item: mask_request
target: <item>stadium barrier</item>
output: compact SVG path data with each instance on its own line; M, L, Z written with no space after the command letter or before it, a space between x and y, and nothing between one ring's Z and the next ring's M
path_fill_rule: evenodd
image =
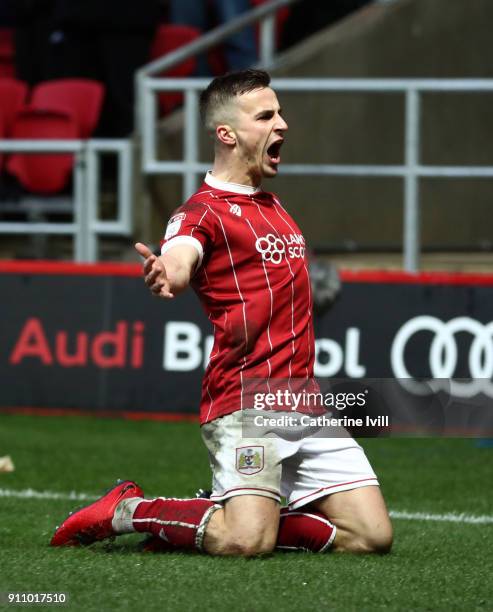
M73 176L73 192L72 196L56 195L49 197L33 194L24 196L19 202L0 202L0 234L57 235L72 235L74 239L74 259L78 262L96 262L99 257L99 237L104 236L131 236L133 229L132 198L133 188L133 175L132 144L130 140L117 139L61 140L54 139L44 140L4 140L0 139L0 153L24 153L28 154L61 153L73 153L75 157ZM111 219L102 219L101 190L101 175L102 155L115 155L117 174L116 197L116 211ZM42 220L44 215L56 215L71 214L73 219L69 222L61 222L57 220ZM26 221L4 220L3 216L10 213L26 214Z
M130 264L105 264L93 265L40 262L0 262L2 341L0 345L0 409L67 410L112 414L131 413L137 416L154 415L159 418L194 417L198 411L201 378L212 346L212 328L191 290L171 302L152 298L143 284L140 265ZM477 394L476 381L484 381L484 394L493 398L493 340L490 304L493 298L493 275L425 273L414 275L401 272L347 272L342 272L343 286L342 295L331 311L315 319L316 353L315 374L321 377L373 378L466 379L460 385L462 399Z
M402 238L403 268L409 272L417 272L420 268L421 245L420 226L420 182L427 178L457 179L462 178L480 178L489 179L493 177L493 166L453 165L431 165L421 160L422 100L425 93L483 93L493 91L493 79L389 79L273 78L272 87L278 92L297 92L301 94L319 94L323 92L366 93L392 93L404 95L403 146L403 163L390 165L382 164L330 164L284 163L280 169L280 175L303 176L375 177L398 178L403 179L403 234ZM199 92L208 86L209 80L200 78L158 78L152 75L155 71L151 63L146 73L142 73L137 80L138 92L137 106L142 143L142 171L147 174L166 175L182 174L183 180L183 199L190 197L196 190L202 177L210 168L210 163L200 162L199 133ZM157 94L169 91L180 91L184 92L183 153L182 160L158 160ZM182 48L181 53L178 57L182 60L190 55L195 48L190 45ZM177 60L170 55L167 67L174 65Z

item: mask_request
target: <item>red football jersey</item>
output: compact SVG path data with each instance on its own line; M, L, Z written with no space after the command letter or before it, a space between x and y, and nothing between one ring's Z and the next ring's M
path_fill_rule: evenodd
M175 211L168 224L161 252L165 252L173 246L186 243L195 247L199 254L199 262L191 284L198 295L214 328L214 343L203 381L200 416L203 423L243 408L243 390L248 379L306 379L313 376L314 348L311 290L304 240L300 229L273 194L251 187L223 182L208 173L202 186L189 200Z

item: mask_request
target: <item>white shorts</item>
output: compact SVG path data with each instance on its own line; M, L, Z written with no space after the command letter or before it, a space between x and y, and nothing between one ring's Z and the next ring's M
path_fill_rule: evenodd
M294 441L289 441L278 438L242 438L242 411L218 418L201 426L202 436L209 452L213 479L211 500L220 501L239 495L259 495L281 501L281 496L286 498L290 508L295 509L310 503L317 499L334 493L371 485L378 485L378 480L361 446L352 437L330 438L309 437Z

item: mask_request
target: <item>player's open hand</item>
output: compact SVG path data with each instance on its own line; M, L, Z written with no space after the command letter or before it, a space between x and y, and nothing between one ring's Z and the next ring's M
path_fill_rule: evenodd
M146 284L150 290L152 294L158 297L168 298L173 298L174 294L170 290L170 284L163 261L158 257L145 245L141 243L136 243L135 248L140 255L144 258L143 270Z

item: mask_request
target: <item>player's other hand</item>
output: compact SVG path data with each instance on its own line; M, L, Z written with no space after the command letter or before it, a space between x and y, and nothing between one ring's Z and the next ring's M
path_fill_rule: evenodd
M157 256L145 245L141 243L134 244L136 251L144 258L143 269L145 282L153 295L169 299L175 297L170 288L170 284L164 264L161 258Z

